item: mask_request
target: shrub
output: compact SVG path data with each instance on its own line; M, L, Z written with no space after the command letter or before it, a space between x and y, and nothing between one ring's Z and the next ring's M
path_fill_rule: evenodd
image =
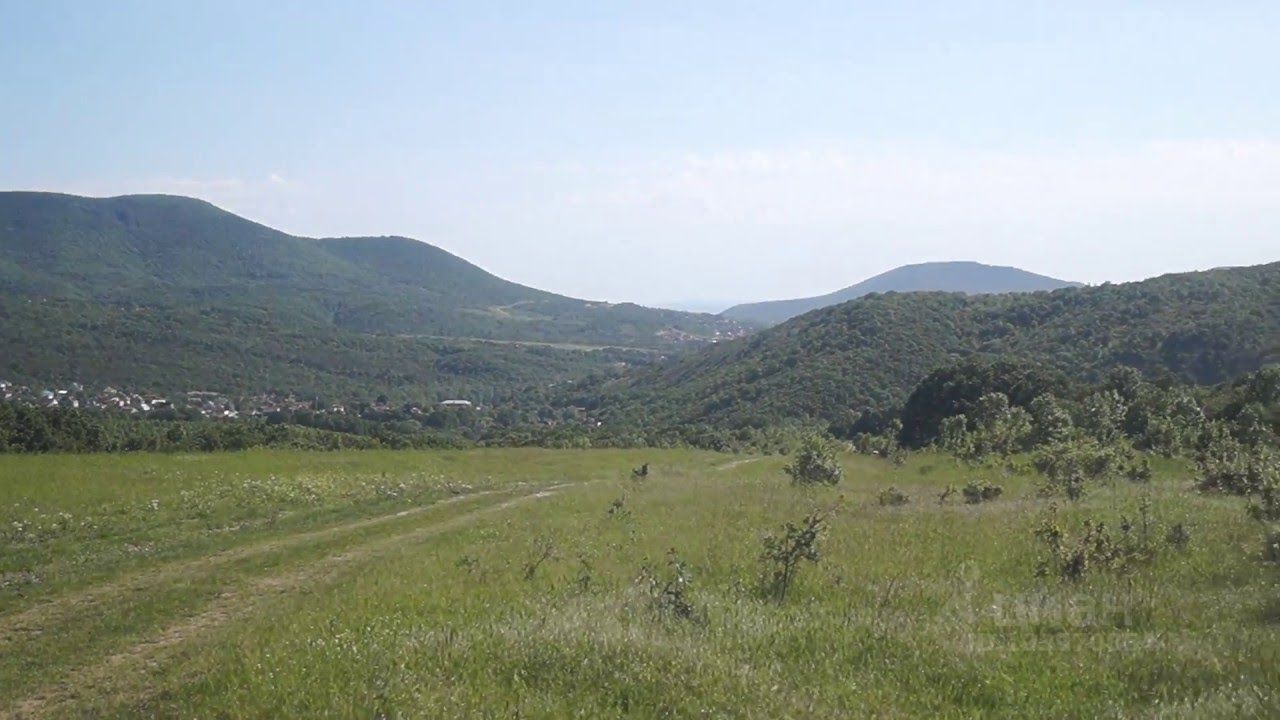
M1125 475L1128 480L1135 483L1144 484L1149 483L1153 476L1153 472L1149 461L1146 457L1131 463L1125 468Z
M1033 462L1034 466L1046 476L1045 491L1049 494L1061 493L1073 501L1083 497L1087 483L1115 477L1132 457L1132 451L1127 447L1117 444L1104 444L1091 440L1084 439L1047 447L1037 454Z
M527 581L533 580L539 568L547 561L556 557L556 546L550 539L544 538L539 540L535 547L534 553L529 561L524 566L523 578Z
M1263 557L1265 561L1273 563L1280 563L1280 530L1271 530L1266 536L1264 540L1264 546Z
M978 504L994 500L1002 494L1003 490L1001 486L978 481L970 481L962 490L966 504Z
M1280 460L1274 452L1264 448L1247 448L1231 437L1219 435L1199 454L1198 463L1201 477L1197 484L1200 491L1215 491L1238 495L1248 495L1262 492L1268 487L1280 484Z
M1257 521L1270 522L1280 521L1280 482L1273 482L1265 483L1258 494L1258 498L1250 503L1247 508L1248 514Z
M628 517L630 513L625 504L626 498L625 495L614 499L609 505L606 511L606 517L619 519Z
M1155 560L1162 548L1161 537L1164 545L1178 549L1184 549L1190 542L1190 532L1182 522L1173 525L1160 534L1161 525L1150 515L1150 502L1144 499L1139 505L1136 521L1121 514L1118 524L1119 534L1113 534L1103 520L1085 519L1078 534L1071 534L1058 522L1056 505L1051 505L1047 516L1034 534L1048 552L1038 565L1035 573L1039 576L1056 576L1063 581L1077 581L1093 570L1113 572L1126 572Z
M764 549L759 559L764 566L760 584L761 595L779 604L784 601L802 562L817 563L820 558L818 544L830 518L835 513L837 505L826 509L813 511L798 524L787 522L780 534L765 536Z
M842 469L837 458L834 443L824 436L817 434L805 436L795 454L792 462L783 469L791 476L793 483L798 485L819 484L835 485L842 479Z
M937 497L939 506L945 504L956 492L954 486L948 485L943 491L939 493Z
M880 506L900 506L910 503L910 498L906 493L892 486L883 490L879 494L878 499Z
M1169 527L1165 535L1165 541L1168 545L1177 549L1184 549L1190 542L1191 538L1189 530L1184 523L1179 522Z
M683 620L693 620L698 618L697 610L688 597L692 579L686 563L678 556L677 551L673 548L668 550L665 570L657 570L647 565L643 567L636 581L636 585L644 596L648 609L659 616L676 618Z

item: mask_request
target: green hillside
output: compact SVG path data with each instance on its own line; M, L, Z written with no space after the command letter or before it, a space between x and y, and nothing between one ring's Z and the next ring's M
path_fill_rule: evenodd
M934 291L973 294L988 294L1053 290L1075 285L1068 282L1011 267L993 266L967 261L933 262L903 266L880 274L839 291L815 297L751 303L736 305L721 313L723 317L765 325L776 324L813 310L838 304L874 293Z
M137 196L97 199L47 193L0 192L0 341L6 349L0 361L0 379L23 382L79 381L160 390L200 387L231 391L259 391L269 388L308 393L376 394L390 390L426 397L448 394L450 388L506 386L515 381L557 382L615 361L601 354L485 344L485 353L475 353L476 339L671 349L741 332L737 323L715 316L578 300L510 283L436 247L402 237L313 239L290 236L187 197ZM440 360L461 353L478 359L461 365Z
M969 358L1034 360L1074 378L1096 378L1102 370L1121 365L1133 366L1150 375L1200 383L1219 383L1257 368L1280 349L1280 262L1267 265L1164 276L1142 282L1024 294L971 296L946 293L877 294L807 314L752 337L720 345L643 372L630 379L581 390L599 415L616 423L661 425L682 422L704 422L725 426L772 424L787 418L839 421L863 407L890 408L900 404L912 387L938 366Z
M314 239L290 236L196 200L169 196L131 196L97 199L47 193L0 192L0 292L10 298L90 300L107 304L155 307L202 305L221 312L270 313L279 322L309 321L362 332L660 347L675 343L674 338L708 339L736 331L737 323L709 315L576 300L508 282L436 247L402 237Z

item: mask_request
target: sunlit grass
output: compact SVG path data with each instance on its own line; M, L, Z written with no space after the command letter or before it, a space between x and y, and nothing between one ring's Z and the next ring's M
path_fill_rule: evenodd
M284 479L319 475L407 477L419 473L503 492L229 565L139 615L139 597L96 609L122 624L96 623L96 647L130 650L150 634L200 609L223 587L258 592L264 579L326 566L303 585L243 599L245 609L171 647L141 650L116 673L50 707L90 715L213 717L339 716L344 717L831 717L835 716L940 717L1266 717L1280 712L1280 622L1276 618L1277 570L1259 561L1260 533L1235 499L1194 495L1181 465L1161 462L1153 484L1096 487L1076 506L1058 499L1064 521L1075 527L1084 516L1113 522L1147 498L1161 523L1187 522L1193 541L1129 573L1096 572L1073 584L1034 574L1042 552L1034 537L1049 504L1033 476L960 466L945 457L915 455L900 469L875 458L845 457L846 478L838 488L792 488L780 469L785 459L767 457L721 469L738 458L691 452L492 451L476 453L249 454L210 463L227 478L266 471ZM840 505L821 546L822 559L802 567L786 603L774 604L759 594L761 538L818 506ZM671 550L689 566L692 620L658 613L636 580L646 566L661 573ZM40 685L39 666L92 667L104 649L63 648L12 674L26 691ZM939 492L975 477L1004 486L997 501L966 506L957 495L940 505ZM892 484L911 498L901 507L881 507L877 496ZM653 463L649 481L629 480L631 466ZM545 497L526 498L536 487L574 482ZM290 538L299 528L279 526L260 536ZM448 517L459 521L440 532L427 532ZM151 458L166 473L174 458ZM121 460L145 469L144 457ZM528 572L547 547L551 556Z

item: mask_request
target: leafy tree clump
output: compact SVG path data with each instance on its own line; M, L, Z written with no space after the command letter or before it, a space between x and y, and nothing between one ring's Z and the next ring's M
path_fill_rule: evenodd
M904 455L899 439L902 428L900 419L894 418L887 422L882 430L876 433L860 432L854 436L853 444L856 451L862 454L879 456L899 464Z
M969 416L962 414L945 418L940 425L939 441L943 448L965 461L978 463L992 456L1006 457L1029 447L1033 436L1032 416L1024 408L1011 406L1008 397L1002 393L994 392L983 395L973 406Z
M1064 442L1070 438L1074 429L1074 423L1069 411L1054 394L1046 393L1036 397L1028 406L1032 427L1030 441L1032 445L1049 445Z
M800 446L795 452L792 462L783 469L792 479L793 484L802 485L818 484L835 485L842 479L843 471L839 463L835 443L825 436L814 433L804 438Z
M1093 394L1086 398L1082 405L1078 425L1088 436L1101 443L1112 443L1119 439L1123 431L1123 423L1128 407L1123 396L1117 390L1105 390Z
M944 432L943 423L953 416L966 416L969 429L993 426L1006 420L1011 408L1024 408L1041 395L1065 392L1068 383L1063 376L1033 363L1002 360L995 362L970 361L942 367L934 371L918 384L907 399L902 410L902 439L908 446L919 447L938 441Z

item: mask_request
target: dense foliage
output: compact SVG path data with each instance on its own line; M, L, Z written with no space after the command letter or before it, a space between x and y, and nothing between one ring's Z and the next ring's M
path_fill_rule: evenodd
M1003 386L1013 382L1047 382L1056 374L1075 381L1097 381L1111 368L1129 365L1146 377L1184 383L1217 384L1255 370L1280 351L1280 262L1268 265L1165 276L1137 283L998 296L923 293L875 295L807 314L755 336L713 347L637 374L628 379L581 390L579 400L608 421L658 426L703 422L722 427L765 426L787 418L850 425L864 409L883 411L899 408L917 384L937 368L961 361L1034 361L1045 378L981 378L976 384L1006 391L1017 404L1026 391ZM930 425L916 442L928 440L934 431Z

